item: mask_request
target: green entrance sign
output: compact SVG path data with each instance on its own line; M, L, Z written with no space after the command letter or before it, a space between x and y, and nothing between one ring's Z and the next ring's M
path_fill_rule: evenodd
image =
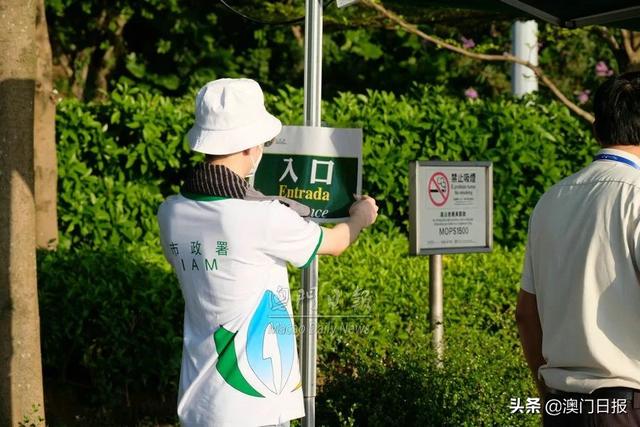
M354 201L354 195L361 194L362 146L362 131L358 129L342 129L292 126L285 126L273 145L265 149L263 157L254 179L255 188L267 195L275 195L290 198L308 206L313 210L311 215L317 222L338 222L348 217L348 209Z

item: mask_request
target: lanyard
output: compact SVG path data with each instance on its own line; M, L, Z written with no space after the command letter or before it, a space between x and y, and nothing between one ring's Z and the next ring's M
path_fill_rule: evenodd
M636 163L635 162L624 157L619 156L612 154L599 154L595 156L595 161L602 160L609 160L618 162L626 164L636 169L640 169L640 166Z

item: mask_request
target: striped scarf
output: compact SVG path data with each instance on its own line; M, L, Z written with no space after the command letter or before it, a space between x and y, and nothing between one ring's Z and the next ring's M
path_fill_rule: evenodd
M207 162L202 162L187 172L181 192L190 193L221 197L258 201L263 200L275 200L292 209L302 217L309 217L311 213L311 208L296 201L279 196L267 196L252 187L241 177L225 166L212 164Z
M245 180L225 166L211 164L207 162L202 162L188 172L182 188L183 192L230 198L245 199L249 185Z

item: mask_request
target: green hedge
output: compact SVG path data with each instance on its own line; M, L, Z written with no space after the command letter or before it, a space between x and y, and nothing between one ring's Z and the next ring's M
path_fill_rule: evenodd
M495 240L504 245L513 246L524 240L529 213L541 193L553 183L577 170L588 161L597 148L588 128L559 104L530 98L518 101L508 97L491 100L472 101L446 96L442 87L416 86L409 93L399 96L387 92L371 91L365 94L343 93L323 105L323 120L330 126L359 127L364 128L364 190L379 199L382 209L377 229L384 230L399 226L406 230L408 206L408 162L417 159L469 160L490 160L494 162L494 208ZM154 213L163 197L176 191L181 172L200 157L188 152L184 136L192 123L193 99L171 99L120 85L105 102L84 104L74 100L65 100L58 107L57 124L60 173L60 191L59 204L62 247L121 245L144 242L151 245L158 243ZM266 98L270 108L287 124L301 124L303 98L301 90L287 88Z
M587 163L597 147L588 130L562 106L533 98L472 101L446 96L442 87L416 86L402 97L387 92L344 93L323 105L323 118L329 126L360 127L364 128L365 191L377 197L382 207L380 219L374 230L339 259L321 258L320 312L364 316L322 322L326 330L320 335L318 416L321 424L410 425L530 425L539 422L535 416L509 415L508 399L535 395L517 343L513 310L528 215L540 194L553 183ZM183 305L175 278L159 251L155 210L164 197L177 191L181 172L202 157L189 152L184 136L192 122L192 99L170 99L122 85L105 102L85 104L67 99L58 106L57 126L60 179L59 210L62 245L57 253L40 254L38 261L45 373L57 390L69 386L83 402L102 408L104 418L125 425L146 416L173 418L181 345L181 314ZM445 305L447 350L444 368L437 367L429 350L427 260L408 257L406 234L409 160L437 158L447 160L490 160L494 162L495 239L503 247L490 254L445 257ZM266 98L270 107L286 124L301 124L302 91L288 88Z
M443 368L437 368L429 348L428 305L428 259L408 256L408 241L396 231L389 235L367 231L341 258L320 257L320 315L346 315L350 318L320 318L318 379L319 391L317 408L319 425L532 425L540 422L535 415L510 415L509 398L535 396L534 387L519 348L514 320L514 308L523 249L497 249L491 254L444 256L446 355ZM49 377L76 385L89 398L85 403L103 408L105 420L146 403L146 409L137 408L137 417L171 418L175 409L181 342L183 305L175 278L157 249L112 247L94 251L61 250L56 253L41 253L38 260L44 365ZM296 298L300 274L291 274ZM149 407L149 402L156 402L159 407Z
M165 194L176 192L179 171L187 156L183 136L188 130L190 115L186 104L121 85L118 90L111 93L107 102L85 104L75 100L64 100L58 107L56 122L59 172L59 210L60 244L62 248L80 247L99 248L108 245L119 245L144 242L151 244L157 243L157 228L155 213Z

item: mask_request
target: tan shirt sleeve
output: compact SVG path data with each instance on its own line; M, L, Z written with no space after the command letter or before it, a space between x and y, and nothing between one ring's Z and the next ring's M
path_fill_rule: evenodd
M526 250L524 260L523 268L521 276L521 289L531 294L535 294L534 274L533 267L531 238L532 234L531 225L531 218L529 222Z

